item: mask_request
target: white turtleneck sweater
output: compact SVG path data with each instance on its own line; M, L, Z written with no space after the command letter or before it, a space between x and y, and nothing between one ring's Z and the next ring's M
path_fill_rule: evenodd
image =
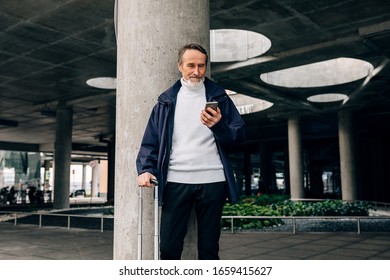
M175 111L172 147L168 171L168 181L171 182L193 184L211 183L225 181L223 166L217 148L213 134L210 129L201 123L200 116L202 110L205 106L206 100L204 83L193 85L182 79L182 86L178 93Z

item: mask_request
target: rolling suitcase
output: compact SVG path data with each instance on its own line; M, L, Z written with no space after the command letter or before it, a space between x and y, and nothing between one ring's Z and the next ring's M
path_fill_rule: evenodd
M159 216L158 193L158 181L153 179L152 178L151 183L155 185L154 190L154 260L158 260L159 258ZM142 213L143 198L142 197L143 187L139 187L138 194L138 252L137 259L142 261Z

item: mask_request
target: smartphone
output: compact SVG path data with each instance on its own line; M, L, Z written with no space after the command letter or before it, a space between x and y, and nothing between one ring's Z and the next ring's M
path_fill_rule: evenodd
M206 102L205 109L209 108L210 107L214 109L215 110L216 110L218 106L218 102L216 101L209 101L211 102Z

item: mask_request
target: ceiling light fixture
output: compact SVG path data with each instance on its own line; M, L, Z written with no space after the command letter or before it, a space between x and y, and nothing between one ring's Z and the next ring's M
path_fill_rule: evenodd
M241 94L231 90L226 90L227 93L232 100L241 115L253 113L265 110L273 106L273 103L257 98L252 97Z
M364 78L371 74L374 68L372 64L363 60L351 58L340 57L335 59L328 60L285 69L261 74L260 79L266 83L277 86L292 88L300 88L317 87L337 85L355 81Z
M116 89L116 78L110 77L98 77L96 78L92 78L88 80L86 82L89 86L101 89Z
M218 29L214 30L210 30L210 62L217 62L244 61L263 54L269 50L271 46L271 42L265 35L251 31L236 29Z
M311 102L320 103L327 103L331 102L344 101L348 99L348 96L344 94L334 93L327 93L325 94L319 94L308 97L307 100Z

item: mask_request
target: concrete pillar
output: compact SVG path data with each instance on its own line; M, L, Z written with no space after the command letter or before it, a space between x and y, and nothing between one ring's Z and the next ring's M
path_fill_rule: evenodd
M115 217L114 240L114 259L137 259L137 199L138 187L136 183L136 173L135 160L147 120L159 94L172 85L180 76L177 66L177 54L180 47L188 43L198 43L209 49L209 0L190 1L178 0L154 1L133 0L129 1L119 0L117 4L118 8L117 44L118 48L117 63L116 149L115 178ZM144 220L143 225L144 259L151 259L153 255L153 191L149 189L144 189ZM183 258L194 258L194 256L184 253ZM193 234L193 228L188 234Z
M82 166L82 183L81 188L85 190L86 190L86 164L83 163Z
M51 161L47 160L44 160L44 165L43 163L44 170L44 174L43 183L44 181L43 187L45 195L44 198L46 203L52 201L52 197L51 192L47 192L49 191L50 184L49 179L50 181L50 173Z
M291 190L290 177L290 173L288 149L288 144L289 146L288 142L286 146L285 144L283 148L284 154L283 162L284 160L284 171L283 178L285 190L285 194L290 195L291 195ZM276 179L275 177L275 181L276 183Z
M72 123L73 113L72 109L66 108L58 108L56 115L56 133L54 157L54 196L53 207L58 209L69 208L70 176L71 155L72 149Z
M291 199L299 199L304 198L304 192L303 167L302 144L301 140L300 123L300 119L296 116L291 116L288 121L288 138L289 160L289 165L290 185Z
M260 176L263 182L263 188L262 192L265 193L269 194L273 190L275 190L271 187L276 183L272 184L272 180L275 176L272 175L271 166L272 166L272 162L270 154L269 145L264 141L260 141L259 143L260 165Z
M244 160L243 164L244 164L243 168L245 180L245 195L249 196L252 194L251 185L252 166L251 163L251 154L249 150L245 151L244 152Z
M115 137L109 141L108 146L108 179L107 186L108 184L107 193L107 200L108 204L113 204L114 202L114 196L115 176Z
M357 200L357 188L356 173L355 152L354 148L355 146L354 139L352 115L351 111L343 110L338 112L339 139L340 165L342 195L343 200Z
M44 189L46 192L49 188L49 184L50 174L51 161L47 160L44 160L44 165L43 163L44 171L44 179L43 177L44 185Z
M100 164L99 160L94 160L94 164L92 168L92 180L91 193L91 197L97 197L100 190L99 186L100 182Z

